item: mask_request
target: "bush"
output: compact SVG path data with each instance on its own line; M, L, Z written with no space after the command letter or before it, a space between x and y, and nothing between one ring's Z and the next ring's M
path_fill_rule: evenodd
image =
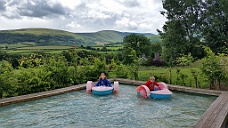
M121 65L117 65L114 69L114 73L116 74L116 77L121 78L128 78L129 74L129 69L127 68L128 67L122 64L119 64Z

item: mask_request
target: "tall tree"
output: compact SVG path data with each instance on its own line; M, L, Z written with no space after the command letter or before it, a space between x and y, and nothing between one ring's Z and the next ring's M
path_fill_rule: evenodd
M205 55L202 48L199 48L198 45L201 44L205 45L211 48L214 52L219 53L228 53L228 37L227 33L228 27L228 16L227 18L228 10L228 0L163 0L163 7L166 11L161 11L161 14L166 17L168 21L167 21L163 27L163 31L159 30L158 31L162 38L164 43L163 56L165 60L170 62L174 60L180 53L186 55L190 52L194 58L195 57L201 58Z
M167 11L161 11L161 14L167 18L168 20L163 27L163 31L159 30L158 31L161 36L163 40L164 50L164 59L167 61L171 64L174 59L181 53L183 54L187 54L191 51L192 55L198 57L201 53L197 52L198 48L195 46L200 43L201 35L200 36L199 26L201 23L201 18L200 18L203 12L202 9L202 4L201 0L163 0L163 8Z
M228 1L226 0L204 0L206 1L202 4L205 9L203 17L202 32L204 36L205 41L205 45L206 45L211 48L214 52L218 53L219 52L228 53Z

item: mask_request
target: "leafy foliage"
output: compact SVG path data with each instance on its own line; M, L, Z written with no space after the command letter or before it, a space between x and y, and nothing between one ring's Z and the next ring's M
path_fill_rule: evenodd
M215 55L209 47L203 46L205 47L203 47L205 51L207 54L207 55L204 59L203 57L202 63L201 70L204 76L205 80L211 81L210 82L210 88L213 88L216 84L217 81L220 89L221 89L220 84L220 83L222 80L226 80L227 78L226 74L228 73L220 63L221 62L221 58L225 55L221 54L219 55Z
M102 71L107 73L107 67L105 58L102 60L98 58L91 57L92 62L87 58L85 59L71 59L77 56L72 56L70 57L72 62L67 61L67 60L64 56L60 55L50 57L46 57L37 54L33 54L29 57L23 57L19 60L20 66L15 69L11 66L13 65L7 61L3 61L0 67L0 97L8 97L27 94L55 89L70 86L68 85L84 83L88 80L96 81ZM76 61L82 61L83 65L79 65L81 63Z
M203 14L202 21L203 19L202 30L203 36L205 40L205 45L211 48L212 50L213 51L217 53L228 53L228 11L228 1L226 0L206 0L203 4L203 6L205 10Z
M131 47L134 51L135 49L136 55L137 57L142 56L144 53L147 57L148 56L151 54L150 46L151 44L150 39L149 39L146 37L142 35L131 34L129 35L124 37L123 41L124 45L124 48L125 50L129 50Z
M166 11L161 11L161 14L167 18L167 20L164 26L162 31L158 30L159 34L160 34L163 41L163 46L164 46L162 55L164 60L168 62L171 66L177 63L175 58L180 57L181 54L187 55L189 52L195 58L203 58L205 54L203 53L203 49L197 45L205 45L211 48L214 52L219 53L227 53L227 49L228 45L227 44L228 40L227 31L227 24L228 20L227 18L228 10L227 12L228 2L225 0L163 0L163 7Z
M182 66L188 66L192 64L194 60L195 59L191 56L190 52L188 55L181 54L180 57L178 57L176 61L177 61L177 65Z

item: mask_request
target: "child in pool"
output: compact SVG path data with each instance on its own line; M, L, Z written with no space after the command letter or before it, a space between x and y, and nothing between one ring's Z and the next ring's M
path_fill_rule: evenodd
M153 76L149 77L151 78L143 85L146 85L150 90L151 91L161 90L161 89L157 83L156 81L155 83L155 77Z
M105 86L112 87L111 83L107 80L105 73L101 73L100 78L99 76L99 81L94 85L96 86Z

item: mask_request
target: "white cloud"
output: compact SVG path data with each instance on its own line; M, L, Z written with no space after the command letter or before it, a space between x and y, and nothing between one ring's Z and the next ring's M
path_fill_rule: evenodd
M11 29L28 28L32 28L30 27L37 28L58 28L58 24L55 23L55 21L46 19L34 18L30 18L24 17L21 19L11 19L11 20L0 17L2 18L0 18L1 22L1 28L4 29Z
M135 21L130 21L130 19L125 17L121 18L121 19L116 21L115 24L116 22L116 26L118 29L125 28L125 31L129 29L130 29L130 31L137 29L137 25Z
M68 7L73 10L74 8L82 3L80 0L51 0L54 2L58 1L59 2L63 5L63 6Z
M72 21L72 22L66 25L67 26L63 26L61 27L67 29L71 31L78 29L82 29L82 26L76 22L74 21Z
M161 29L161 28L165 21L165 18L159 13L162 9L162 2L159 0L38 0L20 0L22 1L14 0L9 1L5 1L5 4L1 6L2 8L2 13L0 13L0 17L1 23L0 29L10 29L27 28L34 27L36 28L41 27L46 28L61 29L74 32L87 32L111 29L120 31L143 32L147 32L156 33L156 29Z

